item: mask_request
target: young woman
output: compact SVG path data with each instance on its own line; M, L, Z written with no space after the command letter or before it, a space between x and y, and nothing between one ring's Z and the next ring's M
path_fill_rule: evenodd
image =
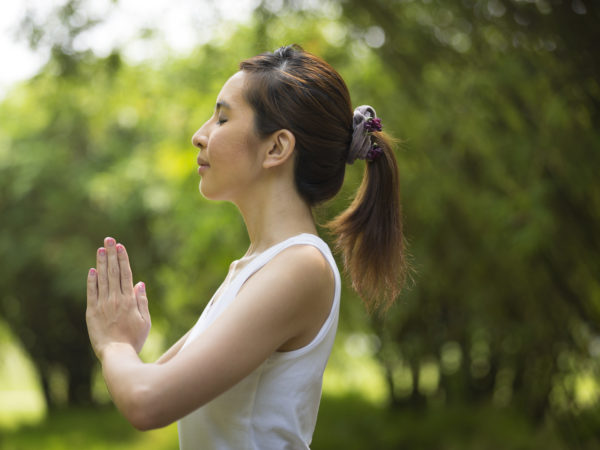
M197 148L201 192L206 198L233 202L242 213L251 242L245 256L231 264L227 277L212 298L194 327L153 364L144 363L137 357L151 328L144 283L134 285L126 249L110 237L97 252L96 268L90 269L87 284L87 323L92 346L102 365L104 377L116 406L135 427L144 430L163 426L178 420L181 449L308 449L315 426L323 375L336 332L341 289L339 273L328 246L317 235L311 207L333 197L342 186L346 164L366 160L365 178L351 206L330 224L352 283L369 308L387 307L397 295L402 282L404 264L397 170L394 154L372 107L362 106L352 111L348 89L339 74L327 63L294 45L242 61L239 71L226 82L218 97L213 115L194 135L192 141Z

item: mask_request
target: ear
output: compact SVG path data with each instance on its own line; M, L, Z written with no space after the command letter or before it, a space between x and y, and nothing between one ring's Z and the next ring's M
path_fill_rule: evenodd
M293 133L286 129L282 129L275 132L271 137L271 147L266 154L263 163L263 168L269 168L282 165L292 157L295 147L295 137Z

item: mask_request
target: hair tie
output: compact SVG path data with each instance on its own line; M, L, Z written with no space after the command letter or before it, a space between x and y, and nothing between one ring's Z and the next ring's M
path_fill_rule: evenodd
M353 123L353 134L347 160L347 164L352 164L357 159L372 161L378 158L384 151L373 141L372 136L373 132L382 130L381 118L376 117L375 109L368 105L363 105L358 107L354 110Z

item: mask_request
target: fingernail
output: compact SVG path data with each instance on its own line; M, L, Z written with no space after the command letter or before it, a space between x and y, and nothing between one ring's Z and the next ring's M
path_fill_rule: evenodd
M102 247L98 249L98 254L102 256L104 256L106 252L106 249Z
M105 240L106 245L110 247L114 246L116 243L115 239L111 237L107 237Z
M116 247L118 253L122 253L124 250L124 248L122 244L117 244Z
M145 284L144 282L140 282L139 284L140 288L140 292L143 293L145 293Z
M95 268L90 268L89 272L89 276L94 276L96 275L96 271Z

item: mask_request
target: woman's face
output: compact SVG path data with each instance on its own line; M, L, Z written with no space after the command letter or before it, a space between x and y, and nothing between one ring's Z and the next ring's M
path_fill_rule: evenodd
M238 72L227 81L219 93L213 115L193 136L192 143L200 149L197 157L198 171L202 178L200 182L200 191L206 198L214 200L228 200L236 203L245 196L252 195L252 188L262 172L261 145L265 145L266 140L261 140L256 134L254 128L254 112L244 98L243 94L247 77L246 73Z

